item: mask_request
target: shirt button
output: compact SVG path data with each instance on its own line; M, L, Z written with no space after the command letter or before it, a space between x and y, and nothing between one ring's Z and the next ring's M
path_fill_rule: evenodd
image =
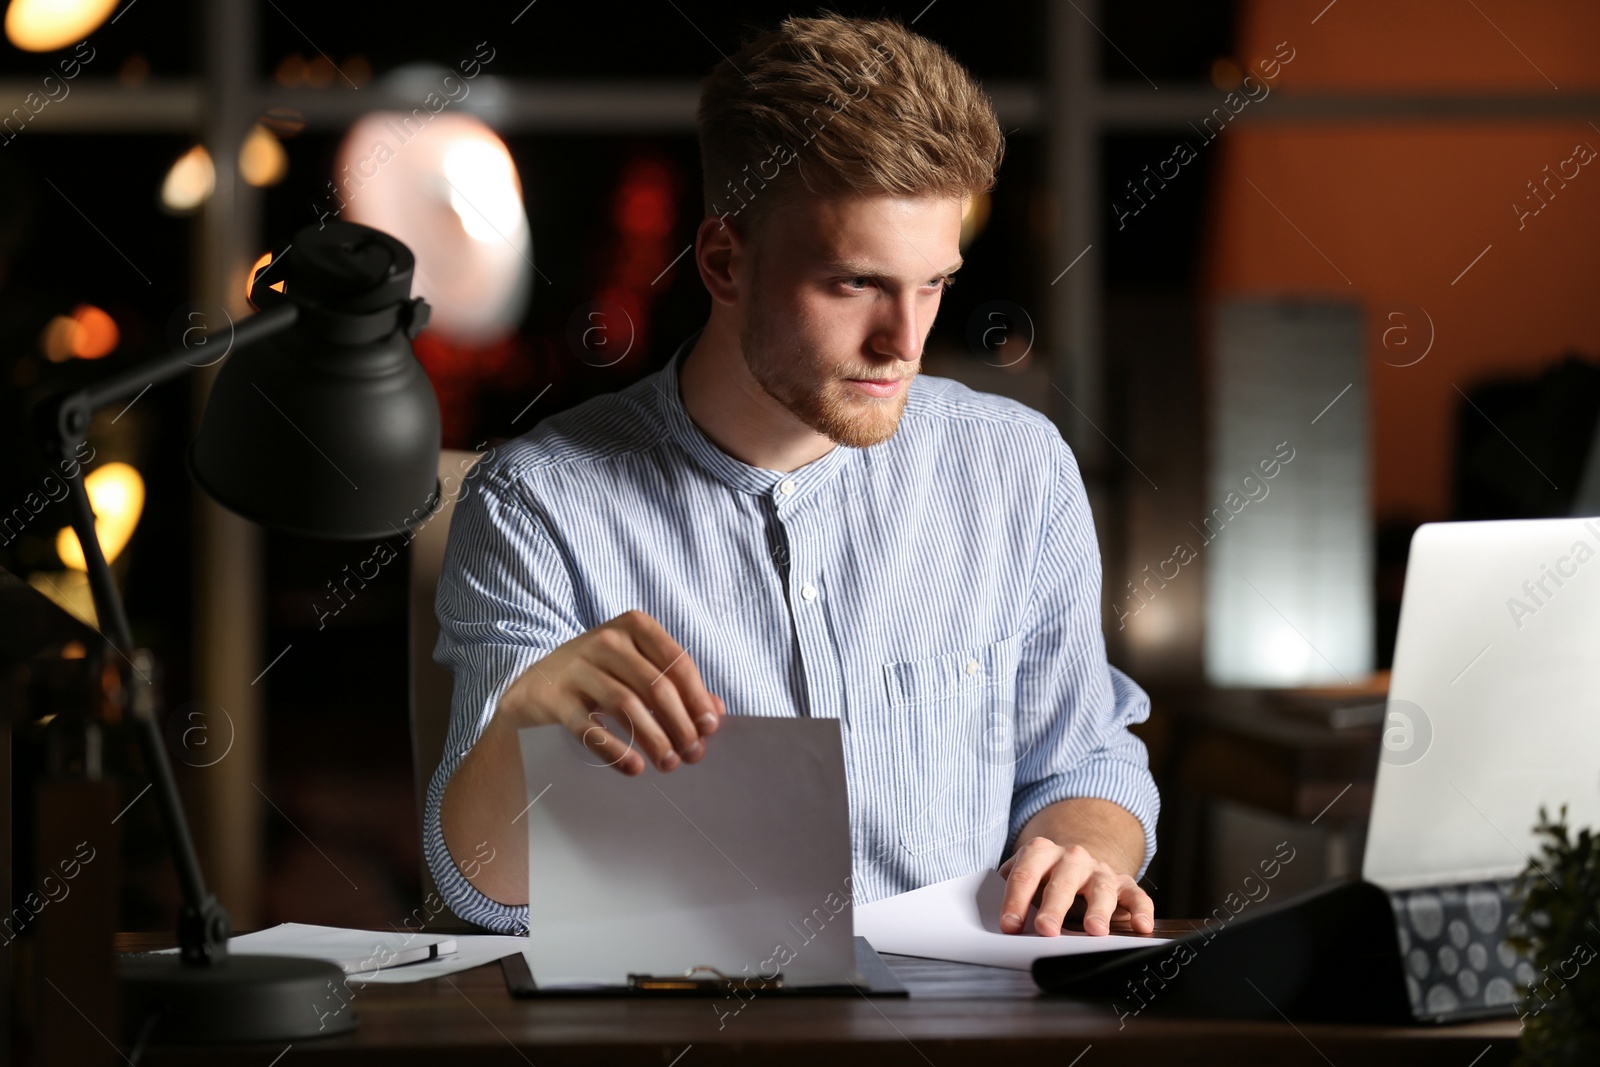
M787 495L792 494L796 487L792 479L785 479L779 484L779 488L782 494Z
M813 585L807 582L801 590L801 594L804 599L809 602L815 599L818 593L817 588Z
M979 670L980 666L976 660L969 660L965 665L964 669L966 674L970 676L975 674Z

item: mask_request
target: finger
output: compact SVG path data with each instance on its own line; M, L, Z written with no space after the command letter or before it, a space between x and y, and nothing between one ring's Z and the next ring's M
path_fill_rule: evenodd
M576 716L568 727L584 745L602 761L601 766L614 766L619 772L634 777L644 771L645 757L635 749L631 741L620 738L603 724L597 711Z
M1119 880L1122 876L1116 875L1102 865L1087 881L1081 890L1086 902L1082 923L1085 933L1097 936L1110 934L1110 919L1118 901Z
M1017 850L1007 862L1011 866L1006 874L1006 889L1002 899L1000 918L1001 931L1007 933L1020 933L1023 929L1027 911L1044 879L1059 857L1060 849L1046 838L1035 838Z
M1145 891L1129 877L1121 888L1119 895L1120 911L1129 912L1131 925L1136 933L1145 934L1154 933L1154 908L1153 901Z
M600 739L594 732L602 714L609 716L622 729L609 732L640 752L661 770L669 771L677 767L681 760L654 713L631 688L594 664L581 662L574 666L571 676L574 685L590 705L589 712L568 725L582 739Z
M722 712L718 703L707 690L691 657L652 617L641 611L629 611L615 620L630 633L641 652L656 665L658 671L672 679L686 706L693 710L692 718L702 735L714 732Z
M699 734L705 736L715 731L726 712L720 700L708 691L692 657L685 652L672 657L662 671L666 675L655 684L659 685L672 684Z
M640 705L649 709L680 757L691 762L698 760L703 753L700 736L672 680L661 673L637 648L631 635L619 630L605 631L616 636L598 636L590 652L590 665L608 673L614 681L626 688ZM650 750L658 764L665 754Z
M1060 857L1041 895L1040 905L1034 924L1035 931L1045 937L1059 934L1068 917L1081 911L1086 886L1096 873L1096 863L1087 851L1077 846L1058 850Z

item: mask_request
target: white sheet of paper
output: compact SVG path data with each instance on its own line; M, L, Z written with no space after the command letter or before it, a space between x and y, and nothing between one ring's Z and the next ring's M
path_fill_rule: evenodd
M842 744L838 720L733 716L722 720L701 761L663 773L649 766L639 777L627 777L592 753L561 725L519 730L528 802L530 915L527 957L535 981L542 987L625 984L629 973L666 975L705 965L729 975L783 975L786 986L856 982L850 903L851 850Z
M329 960L338 963L355 961L354 968L346 972L346 983L396 984L414 982L464 971L527 949L526 939L518 936L445 934L405 931L375 931L293 923L285 923L262 930L229 938L229 953L241 955L270 955ZM393 954L434 943L445 943L452 947L448 954L429 960L374 969L384 958L383 948ZM161 950L175 954L177 949Z
M1035 934L1032 924L1037 909L1030 907L1025 920L1025 934L1002 934L998 923L1006 880L993 869L970 874L855 907L853 932L866 938L878 952L1026 970L1037 958L1145 947L1168 939L1126 935L1095 936L1069 931L1053 938Z
M453 974L496 961L506 956L525 952L528 943L525 937L504 935L455 935L457 946L456 953L433 960L370 972L350 973L346 975L347 985L361 982L369 984L397 984L415 982Z

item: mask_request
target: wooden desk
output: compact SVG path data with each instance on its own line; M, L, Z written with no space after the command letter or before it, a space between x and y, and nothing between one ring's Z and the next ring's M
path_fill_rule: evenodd
M415 984L371 986L357 991L351 1003L361 1022L352 1035L285 1045L215 1048L151 1047L140 1066L231 1064L286 1067L309 1063L439 1067L634 1063L654 1067L699 1067L732 1062L830 1067L859 1063L942 1067L1044 1064L1054 1067L1172 1064L1304 1064L1313 1067L1378 1065L1480 1067L1509 1064L1516 1054L1517 1024L1512 1020L1442 1027L1294 1026L1287 1023L1129 1017L1122 1028L1107 1004L1041 997L1027 973L886 955L886 961L912 992L908 999L753 997L736 1016L719 1019L710 1001L558 1000L543 1002L510 998L497 964ZM167 934L121 934L117 946L127 951L170 947ZM1167 921L1157 931L1171 936L1193 927L1189 922Z

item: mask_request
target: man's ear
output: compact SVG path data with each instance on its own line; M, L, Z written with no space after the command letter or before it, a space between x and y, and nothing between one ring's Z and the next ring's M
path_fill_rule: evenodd
M745 236L731 217L725 215L704 217L697 231L695 257L702 281L714 302L731 306L738 303L739 291L737 276L743 266L743 259L746 254Z

